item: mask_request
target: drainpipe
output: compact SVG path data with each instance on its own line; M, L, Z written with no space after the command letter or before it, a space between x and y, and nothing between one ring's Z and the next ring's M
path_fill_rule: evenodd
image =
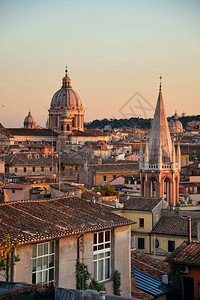
M80 239L84 236L82 235L80 235L77 239L77 260L79 263L80 255L80 247L79 243Z
M191 242L191 216L188 216L188 244L192 243Z

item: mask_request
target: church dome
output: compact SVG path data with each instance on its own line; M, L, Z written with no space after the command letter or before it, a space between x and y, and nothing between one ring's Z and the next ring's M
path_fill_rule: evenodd
M28 114L25 118L24 121L24 128L30 128L32 129L36 127L36 122L33 116L32 117L30 110Z
M55 93L52 99L51 103L51 107L61 109L59 108L73 109L71 110L78 109L82 109L82 102L80 97L77 92L74 91L71 86L71 79L68 77L67 70L66 68L66 74L63 80L62 88Z
M178 115L175 111L174 119L169 121L169 128L171 133L174 134L182 133L183 131L183 127L182 123L178 120Z

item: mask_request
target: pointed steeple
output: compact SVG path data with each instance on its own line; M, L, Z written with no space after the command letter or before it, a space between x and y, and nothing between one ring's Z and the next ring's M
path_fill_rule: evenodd
M162 168L162 152L161 143L159 147L158 160L158 170L161 170Z
M160 81L159 92L156 108L153 121L152 128L150 133L149 144L149 164L158 164L158 160L160 149L161 147L162 153L162 162L171 162L172 150L172 144L166 114L163 100L162 91L161 81ZM161 80L162 76L160 79Z

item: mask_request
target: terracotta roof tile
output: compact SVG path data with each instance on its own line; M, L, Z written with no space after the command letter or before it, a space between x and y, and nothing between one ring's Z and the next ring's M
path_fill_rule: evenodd
M86 129L83 131L75 131L70 135L75 136L107 136L107 134L97 129Z
M187 236L188 234L188 225L187 220L184 219L179 216L162 216L157 224L151 233L154 234L164 234L168 235ZM192 237L197 237L197 218L192 218L191 221L191 229Z
M97 172L121 172L125 171L130 172L134 172L138 170L139 172L139 166L138 162L133 162L128 164L124 162L125 163L119 163L115 162L108 164L90 165L87 167L90 169Z
M63 197L47 200L21 201L3 204L0 204L0 240L4 238L5 234L9 234L11 240L16 239L21 244L45 240L53 238L83 233L86 232L102 230L132 224L135 223L125 218L112 213L110 209L99 204L90 202L74 197Z
M165 261L179 264L190 265L200 266L200 243L198 242L192 242L188 244L187 242L183 242L180 246L175 249L165 260Z
M55 132L50 129L42 128L44 129L37 129L21 128L7 128L8 132L12 135L15 136L13 135L24 136L22 135L29 136L49 136L51 137L53 133L53 136L58 136L59 134Z
M153 258L145 254L142 251L134 250L131 253L131 268L139 271L158 280L162 281L162 275L167 274L168 270L168 265L167 263Z
M144 197L144 198L139 197L135 197L133 198L129 198L127 202L124 205L124 209L127 210L134 210L151 211L161 200L161 198L148 198Z
M6 165L13 166L22 166L20 165L28 166L32 165L33 166L39 165L42 166L47 165L51 165L52 163L52 157L51 155L45 156L43 154L34 152L35 153L27 152L28 153L22 152L17 152L19 153L12 154L8 154L5 158ZM58 158L54 156L54 163L56 163L58 159ZM38 154L38 159L37 157Z

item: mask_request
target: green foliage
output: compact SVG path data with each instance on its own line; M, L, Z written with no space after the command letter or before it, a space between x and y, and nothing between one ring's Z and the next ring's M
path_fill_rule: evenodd
M121 295L120 291L121 292L120 288L121 284L121 276L119 271L115 270L114 274L113 275L113 284L114 294L120 296L121 296Z
M84 290L89 289L98 291L106 291L105 286L102 284L98 282L93 278L92 278L90 273L89 273L87 265L83 264L78 261L76 263L76 288L80 290ZM87 283L88 280L91 280L89 286Z
M106 289L104 285L98 282L93 278L92 279L89 286L87 287L92 290L96 290L97 292L102 291L106 291Z
M105 118L103 120L99 120L97 119L91 122L87 123L84 124L85 128L91 129L95 129L98 128L103 129L106 125L110 125L113 129L116 128L128 128L133 129L137 128L142 129L150 129L151 121L153 119L146 119L135 117L133 117L129 119L123 118L125 119L111 119L109 120ZM192 116L180 117L179 119L182 124L184 129L186 129L187 123L193 121L200 121L200 115L195 115L197 116ZM174 116L168 118L168 121L174 118Z
M88 285L87 284L87 280L89 280L91 275L90 274L88 270L88 268L87 266L83 264L78 261L76 263L76 289L83 290L87 289Z
M137 128L146 129L150 129L151 119L146 119L135 117L133 117L129 119L113 119L107 120L109 119L98 120L98 119L93 121L89 123L85 123L85 127L89 129L93 129L98 128L103 129L106 125L110 125L113 129L116 128L133 128L133 129Z
M195 160L200 161L200 156L198 155L197 155L190 153L189 156L189 161L197 161Z
M114 186L106 185L102 186L100 189L99 187L99 192L100 192L102 196L117 196L118 194L116 191Z
M51 193L47 193L45 196L45 198L51 198Z
M11 241L9 237L9 235L5 235L4 239L0 243L0 271L6 271L6 273L1 275L5 277L8 277L8 273L7 275L9 269L13 268L13 267L16 262L20 261L19 255L15 255L15 253L14 253L18 243L15 241ZM11 256L13 256L13 259L11 259Z

